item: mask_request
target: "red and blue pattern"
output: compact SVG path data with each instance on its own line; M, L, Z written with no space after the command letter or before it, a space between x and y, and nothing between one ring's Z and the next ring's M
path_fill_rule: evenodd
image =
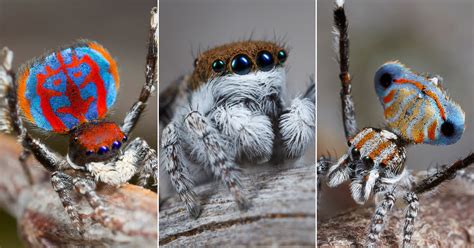
M439 77L432 77L419 75L413 72L398 62L388 62L380 67L376 73L374 81L376 92L384 109L385 118L390 129L407 141L417 144L421 143L439 145L446 145L455 143L460 139L464 131L465 125L465 116L463 111L460 106L450 99L447 94L438 81Z
M95 120L103 119L116 100L119 83L117 65L105 48L95 42L83 40L73 45L48 54L23 66L18 75L18 100L22 113L32 124L45 130L60 133L66 133L81 124Z

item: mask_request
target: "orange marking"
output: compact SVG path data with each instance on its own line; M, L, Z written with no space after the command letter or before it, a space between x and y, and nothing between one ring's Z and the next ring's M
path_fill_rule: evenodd
M82 72L80 71L78 71L72 74L74 75L72 76L76 77L80 77L82 74Z
M419 130L412 135L414 139L414 142L418 144L418 143L422 143L424 139L424 134L423 130L419 131Z
M391 161L395 155L396 151L397 152L395 148L392 152L392 153L389 154L388 157L387 157L381 162L387 166L389 165L389 161Z
M26 119L27 119L32 123L34 123L34 119L31 113L31 109L29 100L26 97L26 89L27 83L26 81L30 74L29 69L27 69L19 76L18 83L18 89L17 96L19 105Z
M395 90L391 90L388 95L384 97L383 101L384 103L388 103L392 101L394 97L395 93Z
M408 83L413 85L430 97L435 101L437 106L440 111L440 114L443 120L446 120L445 112L443 107L440 102L438 98L432 91L426 90L426 87L417 81L401 78L399 79L392 80L396 83L403 84Z
M369 156L372 160L375 160L376 157L380 155L381 152L389 146L391 142L387 141L385 141L383 142L370 153Z
M116 88L118 91L119 85L119 80L118 69L115 61L105 48L98 44L94 42L91 42L88 44L91 49L95 50L101 54L110 64L110 72L112 75L114 79Z
M371 131L373 132L370 132L363 137L356 145L355 143L355 146L359 151L363 145L370 139L375 135L375 131Z
M435 138L435 133L437 125L437 121L435 120L429 127L428 131L428 135L429 139L434 140Z

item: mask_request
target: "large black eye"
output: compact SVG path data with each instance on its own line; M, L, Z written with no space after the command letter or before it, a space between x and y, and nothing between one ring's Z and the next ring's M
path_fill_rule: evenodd
M287 58L287 54L284 50L280 50L277 55L278 59L280 63L284 63L285 62Z
M441 132L444 136L449 137L453 136L455 132L454 127L454 126L451 122L447 121L441 125Z
M214 72L219 73L223 72L225 68L225 62L219 59L215 60L212 64L212 68Z
M389 73L385 73L381 76L380 80L380 84L385 88L388 88L392 83L392 77Z
M231 64L232 71L240 75L244 75L249 73L251 71L252 63L249 57L240 53L233 58Z
M198 59L196 58L194 61L193 65L195 66L193 67L197 67L198 63Z
M273 56L270 52L266 51L262 51L257 54L256 61L257 64L261 71L268 71L272 69L274 65L274 61Z

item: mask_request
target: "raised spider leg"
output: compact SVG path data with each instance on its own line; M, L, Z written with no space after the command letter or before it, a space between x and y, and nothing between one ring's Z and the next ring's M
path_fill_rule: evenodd
M60 171L52 173L51 178L52 187L57 193L63 206L65 209L67 214L78 231L82 234L86 231L83 228L83 224L82 220L79 215L78 210L76 207L77 203L71 196L74 190L73 182L72 177Z
M185 169L185 160L183 152L178 133L179 129L175 122L170 122L163 130L161 140L160 162L160 166L165 169L170 176L171 182L180 198L185 204L187 210L191 217L195 218L199 217L201 211L199 202L195 193L192 189L192 182L189 178Z
M192 142L192 149L191 156L198 162L203 165L208 167L212 173L224 183L232 194L240 209L244 209L248 208L249 202L243 194L240 179L240 172L233 160L233 156L230 156L227 147L225 139L211 123L207 118L197 111L191 111L184 119L183 129L189 136L189 141Z
M314 139L315 125L315 85L313 81L304 96L293 99L289 108L280 116L279 125L280 133L283 144L283 150L288 158L300 158Z
M348 24L344 8L344 1L337 0L335 9L334 10L334 22L335 26L333 32L335 36L335 47L337 51L340 70L339 78L340 78L342 87L340 95L342 103L343 120L345 133L347 140L356 135L357 131L357 124L355 114L355 108L351 93L352 89L351 84L351 77L349 71L349 47Z
M142 88L138 101L134 103L134 104L127 114L122 124L121 129L125 135L129 135L137 123L142 113L145 108L150 95L155 92L158 78L157 79L158 63L157 59L158 55L158 35L157 31L158 25L158 19L157 8L153 8L152 12L151 25L149 33L148 48L145 73L146 78L145 83Z

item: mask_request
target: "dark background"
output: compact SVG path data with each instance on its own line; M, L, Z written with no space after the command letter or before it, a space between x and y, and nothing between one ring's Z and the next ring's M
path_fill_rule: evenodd
M156 1L152 0L129 1L123 0L70 0L66 1L56 0L44 0L40 1L32 0L0 0L0 47L7 46L15 52L14 65L16 67L34 57L38 56L51 49L70 43L79 38L87 38L98 42L108 49L117 62L121 79L121 86L117 100L110 115L110 119L121 123L126 113L137 98L145 79L144 74L146 52L151 8L156 5ZM139 123L132 138L138 136L145 138L149 144L156 148L157 134L156 130L157 122L157 108L156 97L152 97L143 118ZM16 247L20 246L17 236L14 220L0 211L0 247ZM65 138L58 138L53 135L46 136L42 135L51 146L64 154L67 146Z
M448 146L419 145L408 148L406 167L413 170L423 170L435 165L449 164L473 151L474 137L474 111L473 107L474 89L474 32L472 28L474 14L474 2L469 0L442 1L438 0L395 1L391 0L360 0L346 2L345 8L349 23L350 47L350 71L353 77L353 92L359 128L368 126L382 127L384 123L383 110L375 93L373 79L374 74L378 67L387 61L396 59L418 72L429 72L441 75L444 79L444 86L451 98L461 105L466 113L466 129L462 138L458 143ZM338 66L333 48L332 21L333 1L318 1L318 40L317 44L318 54L317 60L318 78L317 90L318 102L318 156L330 152L339 156L346 152L347 148L343 129L339 95L340 87ZM327 205L334 212L349 205L355 205L349 194L349 188L342 186L334 190L323 192L320 207ZM323 212L318 217L325 217ZM340 192L340 197L334 194Z

